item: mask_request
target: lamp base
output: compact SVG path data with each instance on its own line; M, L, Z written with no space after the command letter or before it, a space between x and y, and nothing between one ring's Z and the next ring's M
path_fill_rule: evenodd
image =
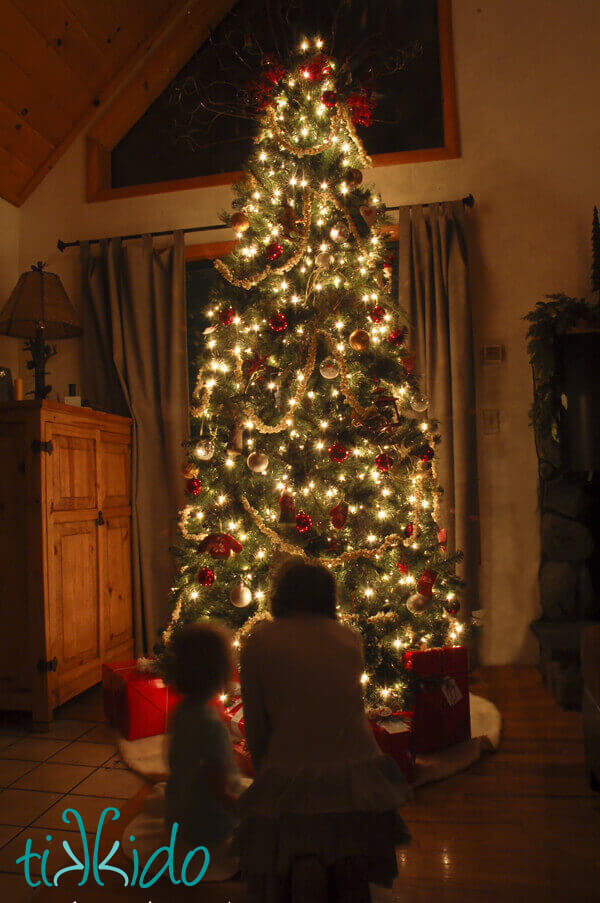
M37 400L45 400L53 387L45 382L46 373L46 361L57 353L56 346L50 346L45 342L43 325L40 324L36 329L34 336L25 342L25 349L31 353L32 360L27 362L27 367L34 370L34 398Z

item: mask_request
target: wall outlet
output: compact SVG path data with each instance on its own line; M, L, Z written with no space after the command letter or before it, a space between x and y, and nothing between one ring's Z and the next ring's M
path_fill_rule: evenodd
M482 346L481 353L481 362L484 364L494 364L503 363L506 358L506 350L504 345L500 344L490 345Z

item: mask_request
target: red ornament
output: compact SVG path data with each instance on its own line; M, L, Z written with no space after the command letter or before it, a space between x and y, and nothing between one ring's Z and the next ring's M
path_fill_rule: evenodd
M431 597L432 593L432 590L437 578L436 572L426 569L419 580L417 586L417 591L423 596L427 598Z
M410 522L404 529L404 537L409 538L413 535L414 531L414 525Z
M256 110L264 110L270 103L276 87L285 74L285 69L277 63L269 63L268 66L258 77L247 82L246 86L251 96L251 102Z
M287 320L284 314L280 313L276 313L269 319L269 325L272 331L276 333L279 333L286 330L288 325Z
M295 500L291 493L286 488L283 492L279 499L280 515L279 522L284 524L295 523Z
M337 529L341 529L346 525L349 509L347 503L343 502L340 502L329 511L332 525Z
M397 567L400 572L404 575L408 574L408 567L403 557L402 560L397 562Z
M452 600L444 604L444 608L447 613L453 617L457 614L460 609L460 605L458 601Z
M301 534L305 533L311 528L312 524L312 519L307 513L303 512L299 512L296 516L295 520L296 526L297 531Z
M331 460L335 463L340 464L344 462L348 456L348 452L346 448L340 442L336 441L328 448L328 453Z
M447 541L447 532L446 528L442 528L438 531L437 535L437 539L439 544L444 545Z
M383 263L384 269L391 272L393 268L394 260L394 255L391 253L387 255L387 256Z
M252 358L243 362L242 366L242 370L245 376L249 377L264 367L266 363L267 357L260 357L257 351L255 351Z
M273 242L268 244L265 250L266 257L269 262L273 262L278 259L281 254L283 250L282 245L277 242Z
M337 104L338 97L336 91L329 90L322 93L321 100L323 105L330 109Z
M381 305L376 305L369 311L369 317L373 323L380 323L384 318L385 314L385 310Z
M434 456L434 450L430 445L425 445L420 447L418 451L418 455L422 462L427 462L431 461Z
M306 65L302 71L302 75L309 81L320 81L327 74L329 74L330 70L329 63L323 55L317 55L311 62Z
M215 581L215 575L213 570L207 566L203 566L198 572L197 577L197 581L201 586L205 587L209 587L213 585Z
M196 496L200 493L202 486L202 482L196 478L192 478L187 480L185 486L185 490L189 495Z
M375 463L377 468L380 472L387 473L391 468L394 462L394 460L391 456L386 453L381 453L375 458Z
M376 102L372 95L364 89L359 92L355 92L347 97L347 104L351 112L352 121L354 125L362 125L366 127L370 126L372 122L372 115L376 105Z
M224 559L228 558L232 552L237 554L241 551L243 547L241 543L229 534L219 533L207 535L198 545L198 551L202 553L207 552L215 559Z
M404 342L405 337L405 333L404 329L396 329L389 333L388 338L389 344L393 347L397 347L401 346Z
M402 363L404 368L407 373L411 373L414 371L416 363L416 355L414 352L401 358Z
M226 326L231 325L235 316L233 308L230 306L221 309L219 313L219 318L221 323Z

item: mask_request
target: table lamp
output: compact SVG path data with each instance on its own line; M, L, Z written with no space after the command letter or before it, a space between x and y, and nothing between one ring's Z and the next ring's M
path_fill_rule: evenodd
M45 399L52 388L45 381L47 360L57 353L56 346L47 345L47 340L77 337L82 333L76 314L58 275L45 271L45 263L39 262L31 266L31 270L22 274L0 314L0 334L25 339L25 349L31 353L32 359L27 362L27 367L34 370L35 380L34 395L36 399Z

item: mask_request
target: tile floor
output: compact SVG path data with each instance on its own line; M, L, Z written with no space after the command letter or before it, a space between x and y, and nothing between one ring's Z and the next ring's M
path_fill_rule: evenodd
M0 713L0 899L9 903L29 903L36 892L29 888L23 876L23 867L14 861L23 853L26 839L31 838L34 851L50 848L49 873L70 861L60 841L69 840L75 853L82 845L75 822L66 824L61 817L65 809L76 808L91 833L95 830L101 811L108 806L119 808L143 786L143 782L124 767L117 756L112 732L103 715L101 689L98 685L56 710L54 725L48 734L32 734L26 716L19 713Z

